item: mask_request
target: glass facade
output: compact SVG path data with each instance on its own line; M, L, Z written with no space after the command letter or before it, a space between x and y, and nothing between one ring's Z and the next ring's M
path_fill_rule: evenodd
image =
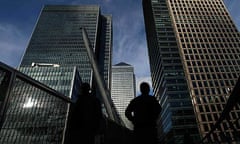
M36 25L29 44L27 48L24 56L21 63L21 67L24 66L31 66L32 63L44 63L57 64L62 67L66 66L68 67L72 66L76 66L80 73L81 78L85 82L91 82L92 78L92 71L91 66L84 43L82 35L82 28L86 29L90 43L90 44L94 51L99 63L101 64L100 71L105 74L105 80L109 86L109 74L111 63L112 35L112 31L111 16L107 16L101 15L99 6L62 6L48 5L43 8Z
M5 115L5 120L2 126L0 133L0 143L20 143L24 144L29 143L61 143L63 139L64 129L67 114L68 104L50 95L45 92L38 89L18 79L15 84L9 105L7 111ZM37 123L38 127L35 127Z
M23 73L24 73L36 80L59 92L66 96L67 96L73 100L76 100L77 96L79 93L79 87L82 82L76 67L22 67L18 70L20 71Z
M96 5L83 5L85 6L77 5L45 5L42 10L27 48L21 63L20 67L27 67L38 66L42 67L47 66L57 66L62 68L67 67L76 67L79 72L81 78L83 82L88 82L92 87L94 92L98 93L98 90L96 90L96 83L93 75L93 71L85 45L83 38L82 31L82 27L86 30L90 44L90 46L93 50L97 63L100 73L101 78L105 81L106 88L110 89L111 82L111 78L110 71L111 73L112 50L112 17L109 15L102 15L100 11L100 7ZM56 83L55 89L60 89L66 93L62 86ZM64 75L65 71L61 71L62 75ZM101 98L98 94L97 96ZM29 74L25 72L27 75Z
M5 88L6 92L10 87L11 90L7 99L5 97L5 106L0 110L4 109L4 113L1 113L1 120L0 139L0 143L8 144L15 143L23 144L30 143L62 143L64 139L67 116L68 116L69 103L70 102L55 96L42 88L41 84L33 85L31 80L16 75L16 76L13 80L12 86L7 85L5 86L1 85L1 89ZM70 68L21 68L22 71L26 72L31 75L31 77L35 78L44 83L49 85L54 89L55 85L50 85L56 81L59 83L58 90L63 93L66 92L72 96L78 94L77 89L64 88L65 83L68 83L70 79L72 87L78 87L80 82L79 76L76 69ZM14 77L13 73L2 71L0 73L5 73L5 75L1 75L1 79L8 79L8 84L11 77ZM60 75L62 71L66 71L65 76ZM1 84L5 83L2 80Z
M163 134L170 131L170 137L173 135L175 143L182 143L183 134L186 130L193 136L197 137L198 131L203 138L219 117L225 105L229 95L239 76L239 70L240 63L239 59L240 51L240 45L239 34L236 28L224 6L224 3L220 0L150 0L152 1L143 0L144 13L149 53L151 71L154 90L156 95L159 99L163 109L161 120ZM220 128L230 139L233 135L233 130L228 129L229 125L223 123ZM234 121L239 115L239 104L230 114L231 121ZM220 132L218 130L214 139L221 141L222 139Z

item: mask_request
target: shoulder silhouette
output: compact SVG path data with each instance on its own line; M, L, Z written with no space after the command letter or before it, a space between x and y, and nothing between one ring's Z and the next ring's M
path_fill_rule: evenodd
M150 90L150 86L146 82L142 82L140 86L141 95L133 99L130 103L126 109L125 114L128 119L134 124L134 131L136 139L136 143L142 143L155 144L156 142L157 133L156 126L156 121L158 117L161 110L161 107L157 100L153 96L149 95Z
M146 83L142 83L140 86L140 90L142 94L131 101L126 110L126 117L131 121L132 121L135 126L137 125L141 126L142 125L154 124L161 110L161 108L155 97L149 95L150 89L149 85Z

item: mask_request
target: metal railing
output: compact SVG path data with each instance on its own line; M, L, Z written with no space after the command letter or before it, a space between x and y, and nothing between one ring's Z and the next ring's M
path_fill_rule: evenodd
M235 117L237 118L234 120L230 120L230 118L229 113L236 107L240 105L240 76L230 96L229 97L227 102L218 120L207 134L201 141L201 143L240 143L240 130L239 132L240 126L240 117ZM221 125L221 124L228 125L228 131L231 131L232 135L231 135L227 132L222 130ZM219 141L218 137L222 138L221 139L221 141ZM240 115L240 113L239 112L237 115L238 116Z
M0 62L0 77L1 81L0 88L1 105L0 106L1 110L0 125L0 143L37 143L41 142L50 143L62 143L64 139L64 135L69 106L71 100L57 91L39 82L16 70Z

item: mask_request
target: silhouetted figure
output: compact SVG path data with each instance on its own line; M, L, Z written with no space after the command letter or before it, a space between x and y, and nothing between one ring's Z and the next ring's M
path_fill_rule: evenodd
M156 144L157 142L157 134L156 121L161 110L161 107L157 100L153 96L149 95L150 89L150 88L148 84L149 83L143 82L140 86L141 95L133 99L128 106L125 112L126 117L134 124L134 128L135 142L137 144Z
M70 114L68 135L67 140L66 140L68 144L94 144L94 140L95 136L97 133L100 126L100 121L102 117L101 106L99 100L94 96L90 93L90 85L87 83L83 83L81 86L80 93L79 97L76 103L71 106L71 110Z

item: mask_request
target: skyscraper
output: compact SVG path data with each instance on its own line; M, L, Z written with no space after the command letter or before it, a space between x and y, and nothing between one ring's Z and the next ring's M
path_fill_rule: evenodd
M112 19L110 15L102 15L99 6L95 5L47 5L43 7L43 8L39 17L33 33L28 46L22 60L20 67L30 67L34 64L42 66L55 65L59 65L59 67L72 67L76 66L77 69L83 82L87 82L91 84L95 92L96 84L94 76L93 71L86 47L84 42L83 37L82 29L85 29L90 43L89 44L92 49L94 53L99 71L101 75L101 79L105 81L106 88L110 88L111 82L111 75L110 73L111 69L112 47Z
M175 143L183 143L183 135L190 135L196 141L198 136L204 137L210 130L219 117L225 105L229 95L239 76L240 66L240 59L239 61L240 49L239 34L224 5L223 1L219 0L143 0L143 6L150 64L154 92L163 107L160 123L161 132L160 136L163 140L165 135L165 141ZM214 141L223 141L221 130L225 136L233 139L234 131L228 128L229 124L223 123L219 131L216 132L216 137L210 137ZM232 123L239 115L239 104L230 115Z
M111 60L112 38L112 20L110 15L102 15L99 6L76 6L74 5L70 6L66 6L46 5L42 10L28 46L25 53L21 63L21 67L31 66L32 62L37 63L57 64L61 67L67 67L76 66L80 73L80 75L84 82L91 82L92 78L92 70L84 43L82 33L82 28L85 28L87 32L91 47L92 47L98 60L100 72L104 74L102 76L107 83L108 88L109 86L110 75L111 67Z
M133 98L134 98L136 94L135 79L134 70L132 66L128 64L122 62L112 66L112 83L111 96L118 112L124 123L128 128L132 129L133 127L132 123L126 118L125 114L125 110L128 105Z
M81 81L90 83L95 90L95 79L83 37L82 29L86 29L91 47L97 60L97 64L102 77L105 81L107 89L110 87L110 82L112 38L112 20L110 15L102 15L99 6L63 6L48 5L43 7L28 46L22 60L19 70L20 71L69 97L73 100L79 95L79 89ZM16 143L16 141L20 143L35 143L40 141L43 143L63 143L69 108L69 103L63 101L17 78L14 88L9 99L5 120L0 134L1 136L0 141L4 143ZM35 128L37 124L39 127Z

